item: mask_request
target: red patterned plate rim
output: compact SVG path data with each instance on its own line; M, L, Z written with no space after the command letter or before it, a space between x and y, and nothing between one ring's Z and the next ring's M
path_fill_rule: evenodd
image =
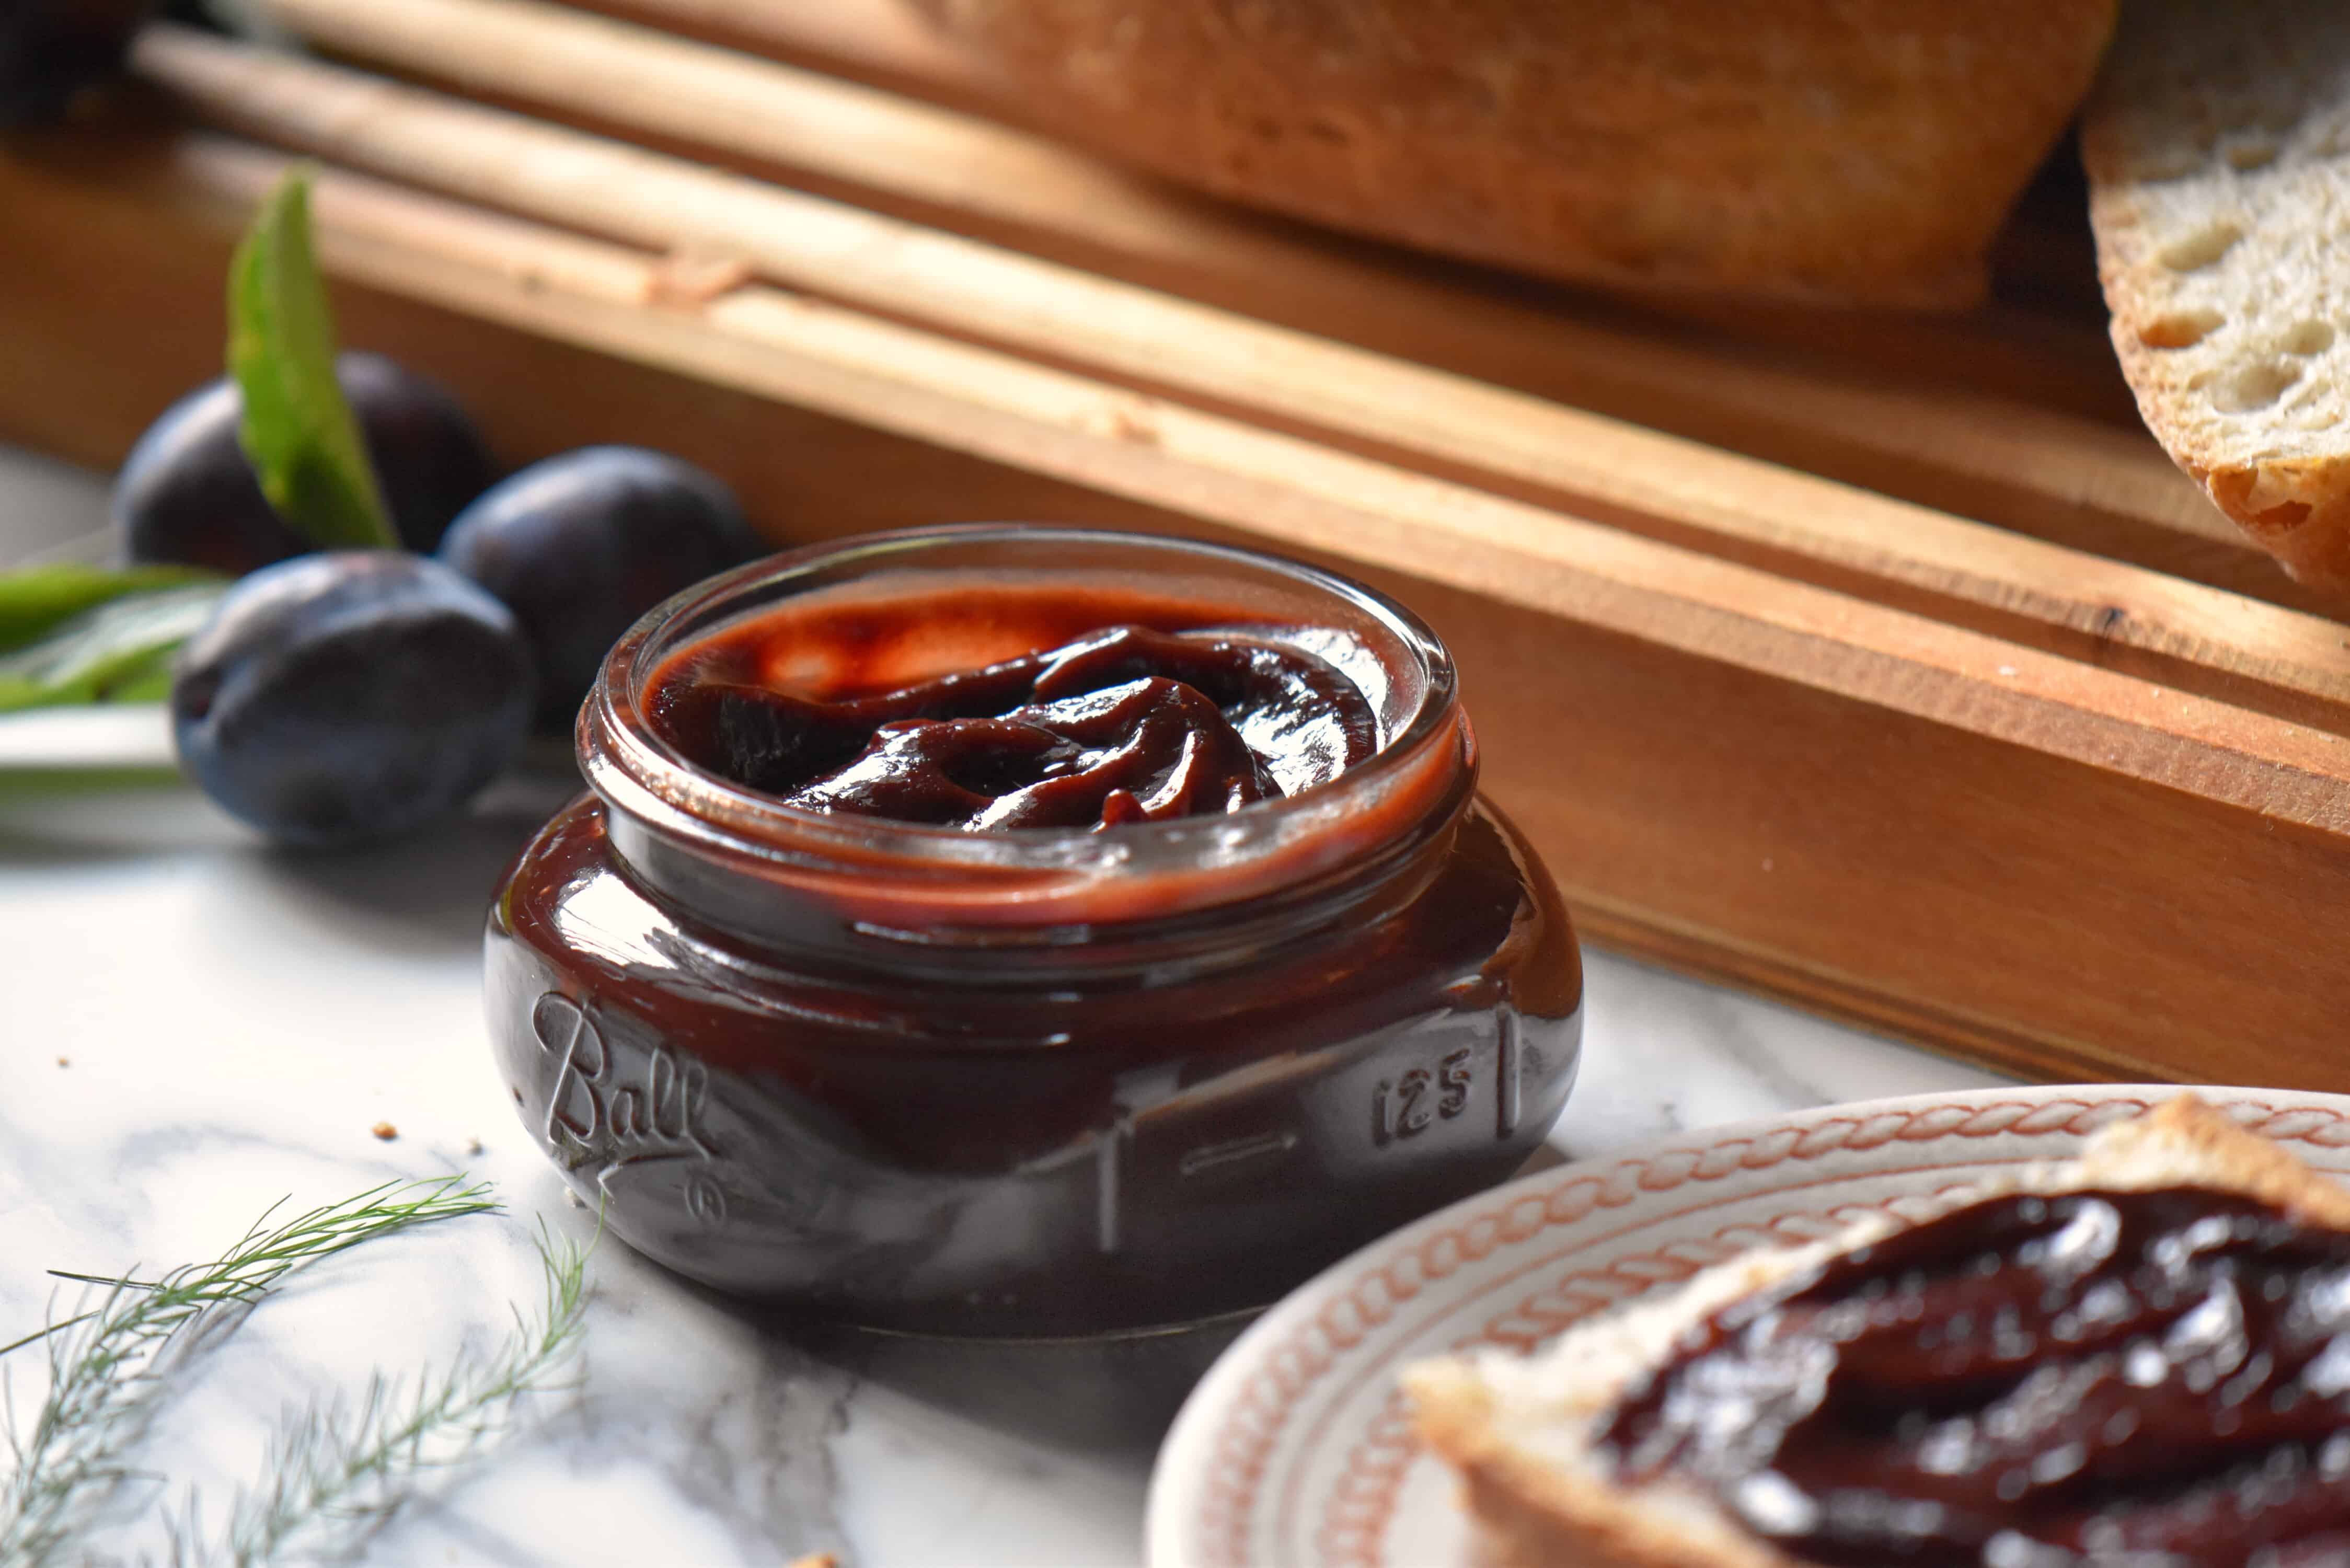
M1856 1205L1795 1210L1680 1240L1585 1273L1570 1270L1528 1296L1523 1286L1631 1231L1778 1194L1905 1178L1911 1197L1920 1179L1948 1173L1942 1190L1994 1168L2056 1157L2097 1127L2182 1092L2177 1085L2118 1085L1998 1089L1845 1104L1659 1138L1603 1157L1525 1176L1423 1219L1370 1245L1296 1290L1234 1343L1191 1394L1161 1448L1150 1486L1148 1541L1150 1568L1276 1568L1257 1548L1268 1510L1289 1535L1301 1513L1318 1514L1316 1568L1388 1568L1381 1544L1399 1509L1405 1474L1417 1456L1399 1397L1390 1394L1374 1415L1341 1410L1342 1398L1436 1347L1411 1337L1443 1316L1489 1298L1524 1295L1472 1338L1529 1349L1583 1316L1760 1242L1793 1243L1839 1223ZM2254 1129L2310 1155L2350 1149L2350 1097L2248 1087L2194 1090ZM1293 1481L1310 1457L1345 1449L1336 1480L1312 1497ZM1559 1231L1616 1210L1608 1233L1562 1241ZM1491 1258L1513 1266L1481 1283L1467 1272ZM1847 1156L1830 1174L1815 1176L1810 1162ZM1905 1159L1930 1149L1973 1158ZM1778 1171L1801 1179L1752 1181ZM1898 1204L1899 1194L1857 1207Z

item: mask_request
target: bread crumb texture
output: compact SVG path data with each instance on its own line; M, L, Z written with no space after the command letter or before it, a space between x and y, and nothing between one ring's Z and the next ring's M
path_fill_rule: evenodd
M2343 388L2350 297L2350 5L2341 0L2131 0L2083 127L2083 157L2092 181L2092 213L2116 350L2147 423L2178 462L2250 536L2304 581L2350 587L2350 408Z
M1564 278L1653 290L1721 291L1818 303L1936 306L1968 304L1981 290L1982 255L2011 202L2077 107L2113 26L2114 0L1655 0L1635 5L1561 4L1556 0L919 0L936 23L994 67L1026 112L1054 122L1072 140L1234 199L1433 250Z

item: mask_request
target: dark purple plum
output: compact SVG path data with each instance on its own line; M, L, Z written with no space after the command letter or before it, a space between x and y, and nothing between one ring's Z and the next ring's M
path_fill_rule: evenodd
M523 469L480 497L452 524L439 550L441 558L497 596L515 612L539 662L539 728L556 731L569 726L613 643L644 613L682 588L767 552L727 486L707 472L662 453L626 446L599 446L562 454Z
M129 38L140 22L154 9L152 0L0 0L0 128L39 123L60 117L77 94L120 71Z
M430 555L464 508L499 480L501 472L464 409L445 387L381 354L356 351L338 355L336 378L358 419L403 545Z
M482 588L437 561L389 550L312 554L260 569L232 587L213 618L182 648L171 702L175 742L184 767L224 808L284 843L332 845L394 836L457 809L509 763L525 739L535 698L532 659L513 615Z
M314 547L278 517L265 499L237 440L242 398L234 383L221 378L175 402L143 435L125 462L113 491L112 514L126 559L140 562L182 562L236 575ZM446 389L380 354L348 351L337 359L337 380L355 411L402 544L422 553L432 551L461 510L496 481L497 470L468 417Z

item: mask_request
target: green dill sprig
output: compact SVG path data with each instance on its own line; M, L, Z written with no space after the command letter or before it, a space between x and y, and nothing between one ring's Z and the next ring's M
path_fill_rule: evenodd
M176 1568L255 1568L296 1555L304 1561L331 1561L348 1554L390 1521L411 1494L403 1484L421 1472L460 1463L508 1431L528 1397L573 1386L586 1298L586 1264L594 1244L555 1241L542 1224L536 1242L546 1275L544 1302L536 1319L515 1310L515 1328L494 1354L463 1356L449 1368L420 1372L411 1391L380 1373L371 1378L355 1407L338 1399L305 1407L284 1417L269 1443L258 1482L239 1490L223 1535L207 1542L193 1497L173 1524L171 1560Z
M272 1226L273 1207L220 1259L174 1269L151 1282L64 1275L109 1287L97 1306L0 1349L0 1355L47 1339L50 1368L49 1389L28 1434L18 1427L12 1403L5 1411L5 1433L15 1463L0 1490L0 1563L14 1568L45 1568L62 1560L90 1519L128 1476L123 1462L171 1387L163 1374L171 1361L198 1346L213 1328L233 1326L233 1314L262 1299L291 1270L383 1235L435 1220L496 1210L486 1185L454 1177L412 1184L389 1183Z

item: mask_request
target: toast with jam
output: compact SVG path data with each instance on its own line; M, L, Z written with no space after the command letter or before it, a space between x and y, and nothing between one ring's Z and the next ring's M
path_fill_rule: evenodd
M1974 1193L1915 1224L1875 1217L1818 1244L1739 1258L1698 1275L1673 1294L1579 1327L1530 1359L1485 1351L1416 1366L1405 1373L1420 1434L1461 1474L1490 1560L1507 1568L1794 1568L1806 1564L1939 1568L2307 1568L2350 1563L2350 1193L2199 1102L2185 1096L2095 1137L2079 1158Z

